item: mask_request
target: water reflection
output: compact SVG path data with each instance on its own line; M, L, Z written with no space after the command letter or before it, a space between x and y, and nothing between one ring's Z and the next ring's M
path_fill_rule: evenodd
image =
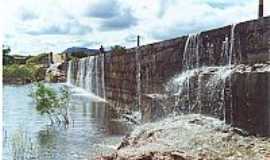
M49 121L45 118L41 116L36 112L31 100L28 96L32 87L27 86L4 86L4 127L7 132L8 142L11 142L11 138L13 134L20 126L30 134L35 144L38 154L38 159L53 159L62 160L85 159L94 159L94 156L101 153L107 153L112 151L112 147L118 144L121 137L131 128L126 124L118 121L114 121L115 114L108 106L108 104L101 102L96 102L86 97L73 96L71 100L70 115L72 123L68 127L62 126L47 126ZM4 159L8 160L12 159L12 154L10 149L8 150L6 146L4 149ZM22 123L26 125L18 125Z
M41 146L48 146L52 144L56 141L56 134L54 133L57 133L50 128L49 128L45 130L40 130L38 133L37 140L38 138L38 144Z

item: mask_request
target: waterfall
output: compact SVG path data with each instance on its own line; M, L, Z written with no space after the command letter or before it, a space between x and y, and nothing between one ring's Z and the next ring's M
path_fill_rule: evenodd
M101 76L102 84L101 82L102 86L102 96L105 100L106 97L105 84L105 67L104 69L105 64L104 60L105 56L104 58L105 55L103 55L105 54L101 55Z
M184 71L185 70L191 69L195 68L198 68L199 66L199 60L200 62L199 55L199 43L200 33L196 33L198 34L190 34L187 39L186 42L184 50L182 63Z
M225 66L208 66L208 67L200 65L200 34L193 34L188 36L184 49L182 61L182 73L171 79L167 84L166 89L169 95L175 97L174 106L174 111L177 112L192 113L190 112L210 114L225 120L226 115L225 104L225 86L227 79L231 84L230 79L231 75L233 72L233 65L232 67L234 52L235 31L236 25L232 25L230 39L226 37L224 42L223 42L221 55L225 58Z
M67 84L75 86L80 88L90 93L94 93L96 95L100 97L105 98L105 93L104 66L104 56L97 55L99 56L91 56L79 59L80 60L70 61L68 62L67 83Z
M142 93L141 88L141 66L140 61L139 48L137 48L136 51L136 58L135 56L136 60L136 77L137 89L136 87L137 98L139 110L141 110L141 108L140 107L142 102L141 101L142 97L141 93L142 95L141 91Z
M187 39L186 42L184 50L182 62L182 66L183 70L191 70L191 71L186 74L184 74L184 78L186 78L190 77L194 74L196 70L192 70L193 69L195 68L199 68L200 65L199 60L200 62L199 43L200 33L195 33L197 34L190 34ZM185 83L183 85L187 86L188 90L188 92L186 96L188 103L188 111L191 112L192 105L191 102L190 88L192 87L189 79L185 79Z
M208 90L208 99L208 106L211 106L211 108L210 112L218 117L222 118L224 121L226 116L225 107L225 88L226 80L230 78L233 71L231 67L232 66L223 66L221 67L217 67L212 76L207 82L206 84L206 88L204 88L204 90Z
M233 24L231 27L231 36L230 43L229 58L229 65L232 65L233 56L233 52L235 37L235 32L236 24Z
M190 112L192 107L191 108L192 103L191 105L190 89L191 89L190 83L191 79L197 75L199 71L198 69L194 69L190 70L187 70L183 72L179 75L171 80L167 85L166 91L167 90L170 96L175 96L177 99L175 103L175 106L179 107L174 109L185 111L186 111Z
M98 68L99 70L98 65L98 58L95 57L95 75L96 73L95 78L95 86L96 84L95 88L96 92L95 90L96 95L100 95L99 90L100 90L100 86L99 79L100 79L99 75L99 71Z
M209 114L210 113L218 117L222 118L225 116L224 101L224 91L226 79L231 75L232 71L229 66L225 66L221 67L203 67L185 71L171 80L167 85L167 90L169 95L177 97L176 98L174 111L179 112L189 113L193 112L198 113L205 113Z
M80 60L79 63L79 69L80 67L79 73L79 77L78 86L82 88L84 88L85 80L85 67L86 65L85 64L86 58L84 58Z
M89 57L87 60L86 65L86 77L84 78L86 82L85 85L85 89L90 92L92 92L92 88L93 84L92 79L93 75L94 59L96 57L91 56L93 57Z
M72 61L69 61L68 64L67 77L67 84L70 85L72 84L72 79L73 73L72 75L72 70L73 64L72 66Z
M233 24L231 27L231 33L230 44L229 57L229 61L228 65L231 67L232 67L233 59L234 48L235 38L235 29L237 25L238 24ZM229 116L226 115L226 111L224 111L224 121L227 122L225 121L229 122L229 121L231 122L233 117L232 104L232 96L231 89L229 90L230 94L229 92L230 98L230 102L229 106L226 106L231 108L228 110L232 110L231 111ZM232 81L230 76L229 78L229 85L230 89L232 85ZM226 117L228 118L230 119L226 119Z

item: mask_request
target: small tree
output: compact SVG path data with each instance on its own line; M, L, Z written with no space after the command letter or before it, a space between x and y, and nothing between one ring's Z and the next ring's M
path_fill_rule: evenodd
M10 47L5 45L2 45L2 51L4 56L8 55L11 51Z
M111 47L111 50L113 54L125 54L126 52L126 48L122 46L118 45L114 45L116 46Z
M66 125L69 124L68 112L68 108L70 96L69 91L65 88L61 88L60 91L61 94L58 95L56 91L42 83L36 83L34 91L33 89L32 95L35 100L36 104L36 110L42 115L47 114L51 122L51 124L55 124L57 121L59 125L62 122L66 124Z
M10 47L5 45L2 45L3 60L3 64L5 65L14 63L14 58L8 54L11 52L11 51Z

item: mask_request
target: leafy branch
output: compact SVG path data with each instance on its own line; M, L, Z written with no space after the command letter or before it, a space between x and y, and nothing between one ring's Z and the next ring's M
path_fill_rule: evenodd
M69 108L70 94L67 88L62 87L60 90L60 94L57 94L57 91L47 86L43 83L36 83L36 84L33 91L31 95L34 99L36 103L36 110L42 115L47 115L50 120L52 125L56 123L61 124L59 123L63 123L66 125L68 125L70 121L69 120L69 113L68 115Z

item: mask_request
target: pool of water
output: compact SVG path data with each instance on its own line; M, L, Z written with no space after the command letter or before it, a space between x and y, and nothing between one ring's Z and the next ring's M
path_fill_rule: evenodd
M104 102L97 101L89 96L73 96L70 103L71 105L70 111L71 123L68 127L62 126L49 126L49 121L46 116L41 116L35 109L35 105L32 98L28 95L31 93L32 85L22 85L18 86L14 85L4 85L3 90L3 135L4 142L3 159L8 160L13 159L14 151L12 143L14 143L14 137L19 133L24 133L31 144L31 147L35 148L35 159L57 160L94 159L98 155L112 152L119 143L122 136L128 132L131 127L126 123L115 120L114 115ZM52 87L58 87L62 84L54 85Z

